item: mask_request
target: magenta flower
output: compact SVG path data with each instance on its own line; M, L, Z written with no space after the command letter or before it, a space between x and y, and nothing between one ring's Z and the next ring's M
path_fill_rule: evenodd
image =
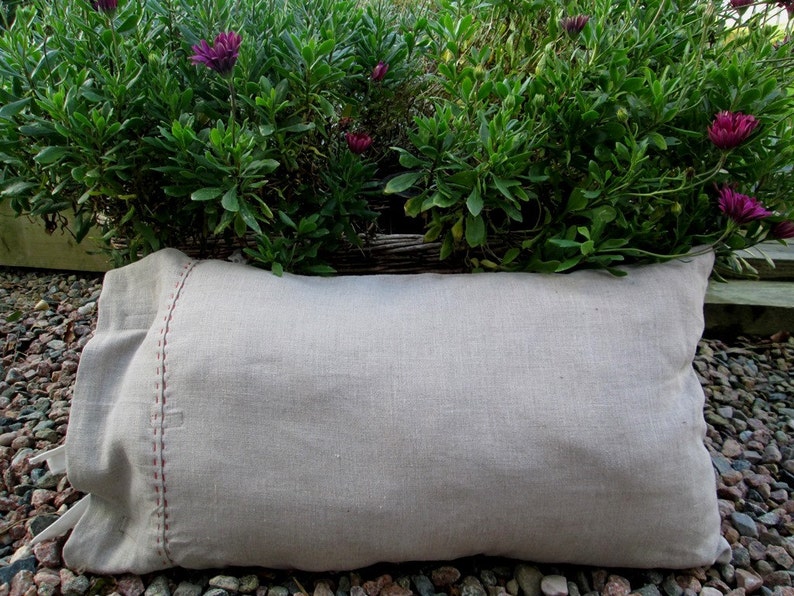
M98 11L104 13L112 15L116 11L118 4L118 0L94 0L92 3L93 8Z
M736 9L742 12L748 7L753 4L756 0L730 0L730 4L732 8Z
M748 138L760 122L752 115L746 115L740 112L735 113L727 111L722 111L717 114L712 124L708 129L708 135L713 144L721 149L726 150L735 148Z
M196 45L192 47L194 55L190 57L193 64L203 64L223 76L227 76L231 74L238 58L239 50L242 40L241 36L233 31L220 33L216 36L211 47L204 38Z
M579 34L583 29L591 17L584 15L578 15L573 17L566 17L560 20L560 24L563 29L565 29L568 34L573 35Z
M789 239L794 238L794 221L783 221L774 225L771 230L771 233L774 238L781 239Z
M373 69L371 74L371 78L373 82L378 82L382 81L389 69L389 64L382 61L379 61L377 65Z
M371 137L365 133L357 132L345 132L345 138L351 152L358 154L362 154L372 145L373 141Z
M772 215L756 198L739 193L727 186L724 186L720 191L719 207L722 212L735 222L740 225Z

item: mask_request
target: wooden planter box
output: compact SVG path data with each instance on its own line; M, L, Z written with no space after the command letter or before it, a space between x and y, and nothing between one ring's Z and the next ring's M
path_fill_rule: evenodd
M0 266L23 267L96 272L108 271L111 267L107 257L98 250L96 243L91 240L92 233L79 245L68 232L57 230L51 234L46 233L42 222L24 216L16 217L8 205L4 203L0 205Z

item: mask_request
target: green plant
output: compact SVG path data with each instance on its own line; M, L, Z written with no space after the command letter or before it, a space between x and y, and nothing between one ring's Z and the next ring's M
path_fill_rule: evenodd
M791 237L794 88L792 43L770 19L780 9L771 1L754 14L711 2L595 0L559 4L550 0L440 0L430 3L371 0L283 0L191 3L186 0L78 0L68 5L34 0L19 4L0 32L0 195L16 212L41 216L49 230L65 224L65 212L74 215L73 234L80 240L95 226L121 263L168 245L195 244L207 252L219 243L243 247L250 258L271 270L326 274L336 251L363 244L384 225L378 214L397 196L423 229L426 241L440 240L440 259L464 260L473 269L560 271L670 258L703 246L714 246L725 265L738 270L744 264L733 252L772 237ZM729 205L751 206L762 204L763 216L739 222Z

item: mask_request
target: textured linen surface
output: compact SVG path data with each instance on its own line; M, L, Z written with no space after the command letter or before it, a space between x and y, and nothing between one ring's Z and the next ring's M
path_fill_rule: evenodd
M75 488L90 494L88 506L63 548L68 566L102 573L147 572L172 566L203 568L236 565L323 570L353 569L381 561L447 560L479 553L530 560L619 566L684 568L712 563L724 551L711 462L704 445L703 394L691 364L703 326L703 299L713 255L631 269L623 279L592 270L568 274L395 275L325 278L274 275L248 266L218 261L194 261L169 248L105 276L97 330L82 354L66 442L67 474Z

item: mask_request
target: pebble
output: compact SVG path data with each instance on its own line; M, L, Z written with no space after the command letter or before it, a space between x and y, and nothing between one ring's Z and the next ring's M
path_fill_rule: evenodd
M559 575L546 575L541 582L541 590L544 596L568 596L569 591L568 588L568 583L566 577Z
M412 576L411 579L417 591L420 596L435 596L435 588L431 580L425 575L419 574Z
M631 593L631 588L629 580L621 576L615 575L610 575L604 587L601 591L602 596L627 596Z
M162 575L155 576L144 592L144 596L171 596L171 592L169 584L168 578Z
M475 576L466 576L461 583L461 596L487 596L487 593L481 582ZM410 596L410 590L408 590L408 596Z
M754 573L744 569L736 569L736 582L739 588L743 588L747 594L751 594L760 589L763 584L763 580Z
M235 577L227 575L219 575L209 579L209 586L222 589L231 592L236 592L239 590L240 580Z
M755 521L748 515L740 512L735 512L731 514L731 519L735 528L736 528L741 535L756 538L760 535L759 534Z
M87 592L91 584L85 575L77 575L70 570L65 568L60 570L60 577L61 583L60 588L63 596L81 596Z
M437 587L444 587L449 586L457 582L461 575L459 570L452 566L442 566L432 571L431 576L432 583Z
M124 574L117 579L116 590L123 596L141 596L145 590L144 584L140 576L131 574ZM182 596L190 596L192 595L179 595ZM199 596L198 594L192 596Z
M211 588L205 592L204 591L204 596L230 596L229 592L221 588Z
M61 562L61 552L60 545L55 541L47 541L36 544L33 548L33 552L37 561L44 567L49 568L56 568L60 566Z
M541 587L543 576L537 567L525 564L519 564L515 570L515 578L520 588L525 596L539 596L542 594Z
M249 574L241 577L239 584L238 591L243 594L249 594L254 593L258 589L260 585L260 581L258 576L253 574Z
M181 581L177 586L173 593L173 596L201 596L203 590L201 586L197 584L186 581Z
M711 587L706 586L701 589L700 596L723 596L723 593L719 589Z

